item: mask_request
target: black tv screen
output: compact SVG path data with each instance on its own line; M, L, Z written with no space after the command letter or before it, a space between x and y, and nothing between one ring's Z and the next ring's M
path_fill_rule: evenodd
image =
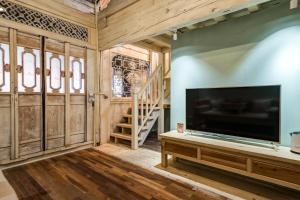
M280 142L280 86L260 86L256 87L247 87L225 88L195 89L186 89L186 129L213 133L224 134L234 136L265 140L276 142Z

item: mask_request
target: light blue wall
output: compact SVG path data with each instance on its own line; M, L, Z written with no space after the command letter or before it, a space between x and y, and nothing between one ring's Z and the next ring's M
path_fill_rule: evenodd
M299 9L294 10L290 10L287 0L284 4L240 18L231 20L205 29L201 29L186 33L179 36L178 40L173 42L172 47L171 78L171 128L175 130L177 122L185 122L185 92L186 88L199 88L222 87L269 85L281 85L281 143L284 145L290 145L290 137L288 133L293 131L300 130L300 14Z

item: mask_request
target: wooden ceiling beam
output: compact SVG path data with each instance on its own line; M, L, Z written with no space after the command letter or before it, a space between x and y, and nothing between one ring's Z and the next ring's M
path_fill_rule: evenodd
M144 39L153 35L162 34L172 30L176 30L191 24L209 20L210 19L215 18L262 3L270 1L271 0L224 0L220 1L212 0L188 0L184 1L170 0L159 1L139 0L131 0L131 4L117 12L110 12L110 14L105 16L105 26L99 28L99 45L101 49L109 48L120 43L132 43ZM100 19L100 25L102 20L99 15Z
M154 51L161 52L162 52L162 48L152 44L147 43L143 41L138 41L140 42L136 42L132 44L132 45L142 48Z
M166 47L170 48L171 46L171 40L162 36L154 36L156 37L152 37L146 38L149 40L155 43L156 44L157 44L162 47Z
M98 18L101 19L108 17L122 10L127 8L129 6L135 3L140 0L111 0L107 8L102 11L99 12Z

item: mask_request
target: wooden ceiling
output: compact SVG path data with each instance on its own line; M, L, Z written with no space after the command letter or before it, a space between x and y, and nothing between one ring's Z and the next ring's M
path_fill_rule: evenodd
M275 0L260 4L240 10L239 10L235 12L221 16L196 23L185 26L176 30L177 32L178 35L183 34L186 32L192 31L196 29L203 29L232 19L241 17L270 8L274 6L276 6L282 3L284 1L280 0ZM171 30L163 34L151 37L148 38L134 44L141 44L155 46L159 48L170 49L172 40L173 32L175 30Z
M95 1L99 2L97 1L99 0L64 0L63 3L63 4L68 5L68 6L85 13L94 14L95 12L95 7L94 9L95 3Z

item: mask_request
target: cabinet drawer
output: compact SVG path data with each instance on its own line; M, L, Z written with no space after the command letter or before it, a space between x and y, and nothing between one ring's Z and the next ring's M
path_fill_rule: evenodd
M201 149L201 160L208 161L212 163L213 163L229 167L242 170L246 170L247 168L247 158L229 153L225 151L220 151L208 149L204 148L205 149Z
M254 160L253 162L252 169L252 173L253 173L276 179L292 183L300 185L300 167L299 165L299 169L289 168L290 167L281 166Z
M197 158L197 150L196 146L195 148L187 146L177 144L173 143L166 142L165 145L165 151L166 151L178 154L183 155L188 157Z

